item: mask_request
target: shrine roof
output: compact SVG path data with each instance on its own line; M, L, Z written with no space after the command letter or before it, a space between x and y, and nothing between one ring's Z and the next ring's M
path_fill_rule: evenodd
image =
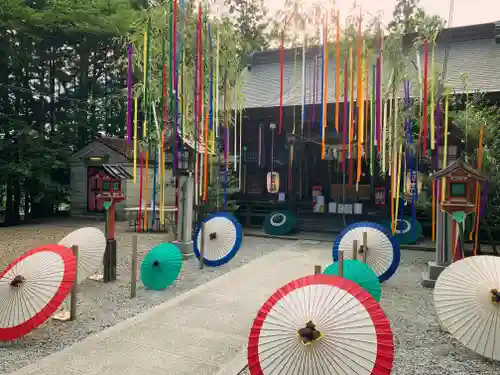
M133 179L133 176L129 173L121 166L117 164L103 164L102 166L109 177L115 178L118 179Z
M449 175L457 170L462 169L470 175L476 180L481 181L487 181L488 179L482 172L474 168L465 162L462 158L459 158L453 162L443 169L435 173L430 176L432 179L436 179L444 177Z

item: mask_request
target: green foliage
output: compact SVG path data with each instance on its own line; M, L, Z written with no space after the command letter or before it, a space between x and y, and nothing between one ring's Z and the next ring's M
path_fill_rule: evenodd
M266 22L268 8L267 9L263 0L224 0L229 9L229 18L238 37L237 45L238 53L242 58L242 63L244 63L244 58L252 53L262 51L268 48L268 42L266 32L268 22Z
M429 38L445 26L445 22L438 15L430 15L421 7L419 7L420 0L398 0L393 12L393 19L388 25L391 33L398 33L402 35L417 34Z
M61 203L69 201L69 175L68 157L75 151L82 148L100 134L111 136L124 136L126 109L126 75L127 61L125 44L131 41L134 45L134 82L142 82L142 51L143 35L148 19L152 19L152 95L159 112L163 74L162 43L168 52L172 47L168 33L172 1L162 0L152 2L145 0L1 0L0 9L0 107L0 206L5 208L6 224L18 224L20 208L30 217L51 215ZM222 72L231 86L240 87L241 56L247 45L257 46L263 40L255 41L251 40L261 28L254 8L248 7L240 17L248 21L249 32L244 28L234 29L238 25L227 17L211 18L213 40L219 32L221 75L217 84L222 87ZM196 1L185 1L185 26L180 32L184 35L185 55L180 57L179 65L185 67L182 91L185 95L187 128L192 117L194 56L195 57ZM135 93L141 98L142 83L135 86ZM178 17L179 28L183 25ZM205 69L209 60L205 58Z
M486 204L486 215L489 225L495 227L500 225L500 125L500 107L497 105L488 101L484 93L477 92L469 95L458 95L451 103L451 108L450 115L454 122L462 131L464 146L464 156L470 164L477 166L477 161L480 130L482 126L484 130L483 143L483 161L481 170L488 176L488 198Z

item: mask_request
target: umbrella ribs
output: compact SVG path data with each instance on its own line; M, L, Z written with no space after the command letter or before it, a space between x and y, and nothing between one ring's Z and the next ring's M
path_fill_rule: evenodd
M304 344L308 344L320 338L321 336L321 332L317 330L315 325L312 321L308 321L305 327L298 330L297 332L301 339Z

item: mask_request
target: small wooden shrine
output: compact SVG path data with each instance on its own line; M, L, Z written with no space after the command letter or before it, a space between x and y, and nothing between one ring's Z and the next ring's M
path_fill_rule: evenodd
M435 180L438 179L445 181L445 195L440 204L441 210L451 214L457 211L462 211L466 213L473 213L476 209L476 183L484 184L488 179L479 171L467 164L461 157L448 166L430 177Z
M122 190L123 180L128 180L133 178L123 167L116 165L103 164L102 167L106 175L102 179L101 190L96 199L104 202L106 224L105 225L106 247L103 261L104 269L104 282L116 281L116 247L115 232L116 210L116 204L124 201L126 197Z

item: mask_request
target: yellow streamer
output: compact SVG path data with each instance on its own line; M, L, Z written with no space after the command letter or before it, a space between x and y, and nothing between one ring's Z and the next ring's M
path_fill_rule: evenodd
M143 86L144 102L144 106L145 104L146 82L147 61L147 38L148 34L146 30L144 33L143 55ZM145 120L144 119L142 133L143 138L147 137L146 136L146 132L147 124Z
M396 183L397 183L396 187L396 191L395 214L393 226L393 236L395 233L395 224L394 224L397 220L398 216L400 199L399 200L400 194L401 177L402 171L401 172L402 162L402 142L399 146L398 157L398 163L397 178Z
M138 103L137 96L134 100L134 129L133 156L133 183L136 184L137 180L137 135L138 123L137 125L138 119Z
M431 71L430 94L430 109L431 113L430 118L430 131L431 141L430 139L431 144L430 146L431 150L435 150L435 105L436 107L435 100L435 38L434 36L432 43L431 62Z

